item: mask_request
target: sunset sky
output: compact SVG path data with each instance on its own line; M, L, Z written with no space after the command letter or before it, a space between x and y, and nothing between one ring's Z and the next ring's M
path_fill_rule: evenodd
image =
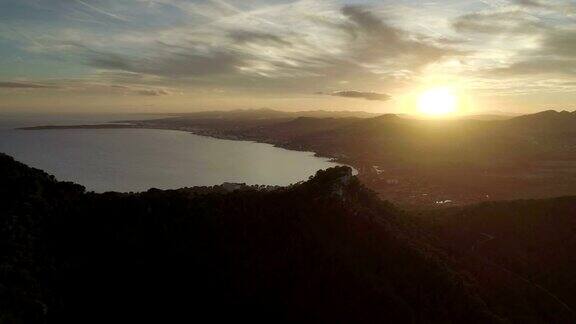
M413 112L419 94L433 87L449 87L458 93L461 111L466 113L531 112L546 109L576 109L576 6L573 1L515 0L364 1L354 0L241 0L0 0L0 111L109 112L170 112L246 108L364 110L372 112Z

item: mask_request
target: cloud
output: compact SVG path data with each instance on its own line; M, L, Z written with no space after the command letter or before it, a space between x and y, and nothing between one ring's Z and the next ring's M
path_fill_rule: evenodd
M127 18L117 14L104 10L81 0L74 0L74 1L91 10L107 17L111 18L125 22L126 22L130 21Z
M461 54L448 44L440 48L434 38L419 37L393 25L374 13L372 7L356 5L340 7L325 17L322 23L316 15L296 11L291 7L286 7L286 12L276 12L278 23L262 17L263 13L243 14L251 18L233 16L221 24L215 23L199 32L183 28L156 36L148 34L141 37L131 37L145 47L138 51L113 52L95 41L83 43L82 39L67 42L68 47L74 47L87 65L101 69L159 76L166 78L208 83L216 79L231 86L243 86L249 78L253 87L260 85L267 87L273 81L297 84L296 79L308 80L300 83L304 89L308 82L331 82L333 78L347 79L363 77L376 83L385 74L391 74L399 70L409 70L414 71L448 56ZM286 18L303 25L301 29L286 29L291 25L281 21ZM119 43L116 49L124 45ZM263 77L267 82L260 82Z
M348 80L360 89L375 89L388 86L400 71L416 78L427 66L463 54L454 48L460 45L437 33L433 35L421 35L399 20L384 14L387 5L342 5L337 1L295 1L288 3L283 0L265 6L256 1L245 5L221 6L221 0L199 1L161 0L139 1L131 7L128 2L72 0L70 5L61 5L60 9L72 8L90 18L104 18L108 28L79 26L57 26L50 30L39 32L38 27L32 28L42 47L36 54L49 57L60 66L82 64L92 69L89 73L106 73L106 79L94 82L125 83L145 87L180 88L190 87L221 88L245 92L280 93L300 93L319 84L328 89L339 87L342 80Z
M535 0L514 0L512 1L525 10L537 13L558 13L564 16L574 16L576 13L576 4L572 1L557 1Z
M576 28L561 24L552 24L549 19L544 19L536 13L520 10L516 7L511 7L489 12L476 13L463 15L456 18L452 25L455 31L464 34L475 34L472 37L481 38L485 43L498 47L493 52L492 62L482 58L489 63L487 67L479 66L479 76L495 79L520 77L525 79L530 78L541 81L543 77L552 81L555 77L568 78L576 76ZM556 8L556 5L548 5L541 1L525 0L518 0L514 2L525 7L548 9ZM547 15L559 14L547 10ZM480 53L490 53L485 49L481 49Z
M0 82L0 88L24 89L37 89L54 88L58 88L58 86L52 85L43 84L27 82L13 82L7 81L9 82Z
M576 76L576 29L570 29L548 28L541 31L539 35L539 42L537 47L524 52L523 55L517 55L518 59L514 62L505 67L487 70L487 74L504 75L542 75L544 74L553 75Z
M545 54L557 55L559 56L576 59L576 28L570 29L552 29L547 32L541 44L543 48L539 51Z
M63 90L74 93L121 94L128 95L151 96L163 96L172 95L174 91L164 88L158 88L151 85L130 82L126 83L118 83L113 79L109 79L105 73L104 79L101 75L97 75L92 78L72 79L52 79L50 84L46 84L32 81L4 81L0 82L0 89L4 88L11 89L36 89L59 90Z
M135 92L138 94L146 96L158 96L171 95L171 92L168 91L164 89L142 89Z
M334 96L350 98L355 98L364 99L372 101L387 101L391 99L391 96L387 94L372 92L366 92L350 90L343 91L338 91L328 94ZM323 94L322 92L318 94Z
M524 12L515 10L515 11L494 12L484 13L477 13L462 15L455 20L452 25L457 32L464 33L502 34L531 34L536 32L543 27L531 16Z
M123 56L111 53L99 53L96 55L92 55L89 59L89 65L94 67L110 69L114 70L131 71L133 70L132 66L133 64L129 59Z
M186 50L182 49L178 50L163 51L162 55L146 58L136 58L112 53L94 52L89 53L88 64L94 67L136 73L148 74L169 77L207 76L235 72L238 66L242 64L243 57L241 54L217 50L211 50L206 53L195 53L195 48L191 47Z
M288 41L287 41L280 36L269 33L241 30L229 33L229 37L238 43L244 44L245 43L274 43L275 45L279 45L288 46L293 45Z
M372 8L368 6L358 5L348 5L341 9L342 14L347 18L347 21L341 24L340 28L352 36L353 41L357 47L356 51L359 60L368 62L388 59L408 63L409 68L416 69L419 67L438 60L445 56L456 55L459 53L450 47L439 47L435 45L424 41L405 31L388 23L382 18L374 14Z
M552 7L550 5L537 0L514 0L515 3L522 6L534 8L548 8Z
M544 74L555 75L571 75L576 76L576 59L554 59L542 57L536 57L534 58L526 59L512 64L506 67L487 70L486 73L490 75L500 76L505 75L531 75L531 76Z

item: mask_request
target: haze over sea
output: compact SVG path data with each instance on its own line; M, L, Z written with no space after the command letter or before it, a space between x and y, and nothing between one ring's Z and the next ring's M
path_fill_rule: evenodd
M152 115L65 115L61 116L31 115L12 115L0 114L0 151L10 155L22 162L55 175L59 180L76 182L95 192L114 191L143 191L151 188L168 189L195 186L206 186L230 182L271 185L286 185L306 179L318 170L338 165L326 159L315 157L313 153L291 151L260 143L225 140L199 136L179 131L142 129L84 129L24 131L14 129L18 127L45 125L65 125L99 123L118 120L156 118Z

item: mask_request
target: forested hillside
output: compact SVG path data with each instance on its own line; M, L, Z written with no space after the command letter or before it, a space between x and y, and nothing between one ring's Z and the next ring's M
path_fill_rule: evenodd
M574 320L573 314L557 301L542 293L527 294L516 289L525 287L507 279L488 281L483 276L499 275L478 270L475 263L464 263L455 245L462 244L443 232L459 232L451 214L432 215L438 222L423 222L376 198L375 194L363 187L345 166L322 171L305 183L279 189L247 187L229 193L219 187L191 188L165 191L153 189L143 193L86 193L81 186L56 181L52 176L0 155L1 228L0 323L128 323L154 320L163 323L214 321L360 323L394 322L415 323L561 322ZM534 243L549 244L554 229L544 227L543 239ZM560 256L568 267L575 258L567 252ZM520 251L513 246L499 253L516 253ZM524 265L538 272L539 262ZM513 204L505 207L505 213L516 208ZM478 226L471 217L470 227Z
M576 270L576 198L571 196L544 200L527 200L493 203L485 203L473 206L420 213L416 218L431 237L434 245L450 254L463 269L472 273L482 286L491 289L490 303L497 307L508 307L509 301L521 299L531 306L524 314L527 319L537 315L546 318L548 322L559 322L558 315L574 316L576 307L576 281L574 277ZM558 308L555 312L550 312L550 307Z

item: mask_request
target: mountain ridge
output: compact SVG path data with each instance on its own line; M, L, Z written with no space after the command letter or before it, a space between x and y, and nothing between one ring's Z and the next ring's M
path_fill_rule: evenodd
M13 323L95 323L113 316L114 321L207 319L218 320L249 318L256 322L291 322L296 319L307 322L371 322L378 320L432 321L471 318L491 322L496 318L473 290L460 288L460 282L466 279L455 272L445 270L439 254L432 253L421 243L407 241L407 230L395 208L378 200L350 176L350 169L344 167L320 171L306 183L273 190L250 188L228 192L195 189L163 190L153 189L138 194L104 193L85 193L83 187L69 183L61 183L40 170L28 168L0 154L0 177L6 185L0 191L12 203L1 206L0 221L4 233L1 254L5 271L0 274L0 304L2 320ZM430 288L424 295L414 290L420 285Z
M558 284L570 277L574 256L563 252L555 258L548 257L549 268L538 267L540 257L576 233L573 214L576 207L576 197L535 201L495 203L417 213L406 212L377 198L376 194L359 183L347 166L320 171L307 182L280 188L249 186L230 191L217 186L163 190L153 189L140 193L87 193L82 186L58 180L42 171L30 168L0 153L0 193L8 203L0 206L0 254L4 267L0 275L0 320L12 323L65 323L115 321L206 319L215 320L250 319L254 322L344 322L371 323L376 321L518 323L573 322L576 299L568 285ZM531 250L531 234L545 220L548 230L539 234L542 246L524 267L518 267L527 248ZM534 213L528 219L517 218L524 212ZM562 229L564 234L549 236L555 229ZM518 234L504 235L500 230Z

